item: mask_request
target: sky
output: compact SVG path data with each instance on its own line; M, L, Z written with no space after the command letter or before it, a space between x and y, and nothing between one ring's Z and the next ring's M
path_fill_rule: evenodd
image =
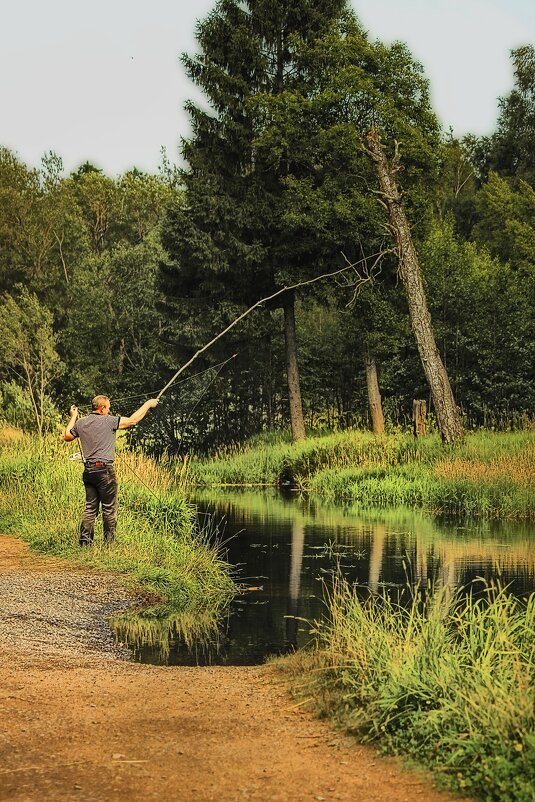
M114 177L135 166L148 172L157 172L163 146L171 162L180 162L179 138L189 134L188 118L182 107L187 99L202 99L185 74L179 59L181 52L195 53L195 24L214 8L216 0L90 0L0 0L0 143L14 151L30 166L38 166L44 153L52 150L62 157L66 173L88 160ZM416 59L422 63L431 86L432 102L445 131L451 127L455 135L491 133L497 120L497 98L506 95L514 85L509 51L522 44L535 44L535 2L531 0L349 0L372 40L405 41Z

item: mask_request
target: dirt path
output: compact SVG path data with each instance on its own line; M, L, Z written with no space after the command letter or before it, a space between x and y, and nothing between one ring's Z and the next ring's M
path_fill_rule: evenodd
M117 652L105 624L105 615L128 601L113 579L57 561L31 555L21 541L0 535L0 800L24 801L142 802L155 799L165 802L243 802L297 802L341 800L355 802L460 802L451 796L434 791L427 779L401 770L398 761L377 758L373 749L354 746L324 723L315 721L293 704L269 667L165 668L134 664Z

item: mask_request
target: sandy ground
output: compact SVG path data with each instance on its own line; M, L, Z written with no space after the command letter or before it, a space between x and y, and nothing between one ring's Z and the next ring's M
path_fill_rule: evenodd
M129 662L128 655L117 650L105 623L106 615L129 602L116 580L54 560L32 555L21 541L0 535L0 800L24 801L143 802L150 800L169 802L243 802L299 802L337 800L345 802L460 802L452 796L435 791L427 777L403 771L398 760L378 758L372 748L355 746L325 723L314 720L291 700L271 667L154 667Z

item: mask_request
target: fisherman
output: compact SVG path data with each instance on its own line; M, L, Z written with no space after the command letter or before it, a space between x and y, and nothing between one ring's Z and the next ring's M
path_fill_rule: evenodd
M147 401L129 417L117 416L110 416L110 399L103 395L97 395L92 401L92 413L78 420L78 408L73 404L70 409L70 419L64 431L64 440L68 442L80 438L84 463L83 482L85 487L86 501L80 529L79 542L81 546L92 545L94 537L94 522L101 504L104 530L104 541L107 545L114 540L117 520L117 505L118 487L114 465L116 430L129 428L139 423L147 415L148 410L157 406L159 400L155 398Z

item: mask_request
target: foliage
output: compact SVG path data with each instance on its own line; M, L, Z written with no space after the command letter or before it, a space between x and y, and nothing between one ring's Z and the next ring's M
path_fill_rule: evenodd
M33 428L42 435L46 427L47 410L50 406L48 395L53 380L63 372L64 367L56 350L57 337L52 328L52 316L48 309L40 303L37 297L24 288L20 288L17 298L7 294L1 299L0 312L0 361L19 379L31 404Z
M508 96L499 100L500 113L497 129L491 141L491 148L489 160L491 168L508 177L523 179L535 187L535 158L534 154L535 134L535 45L525 45L515 49L511 53L514 68L515 86Z
M452 383L456 399L471 423L483 424L490 408L506 411L514 409L530 414L535 390L531 365L535 357L533 319L530 313L531 301L529 288L532 284L526 267L522 291L517 270L490 256L487 248L463 241L454 234L450 224L446 223L434 227L421 249L421 261L427 285L438 345ZM487 192L488 184L479 195ZM505 237L505 222L501 230ZM485 231L490 235L490 226Z
M29 433L36 431L36 425L35 412L29 392L13 380L8 382L0 382L0 426L8 425ZM43 412L43 432L50 433L57 431L60 425L60 413L49 396L45 394Z

